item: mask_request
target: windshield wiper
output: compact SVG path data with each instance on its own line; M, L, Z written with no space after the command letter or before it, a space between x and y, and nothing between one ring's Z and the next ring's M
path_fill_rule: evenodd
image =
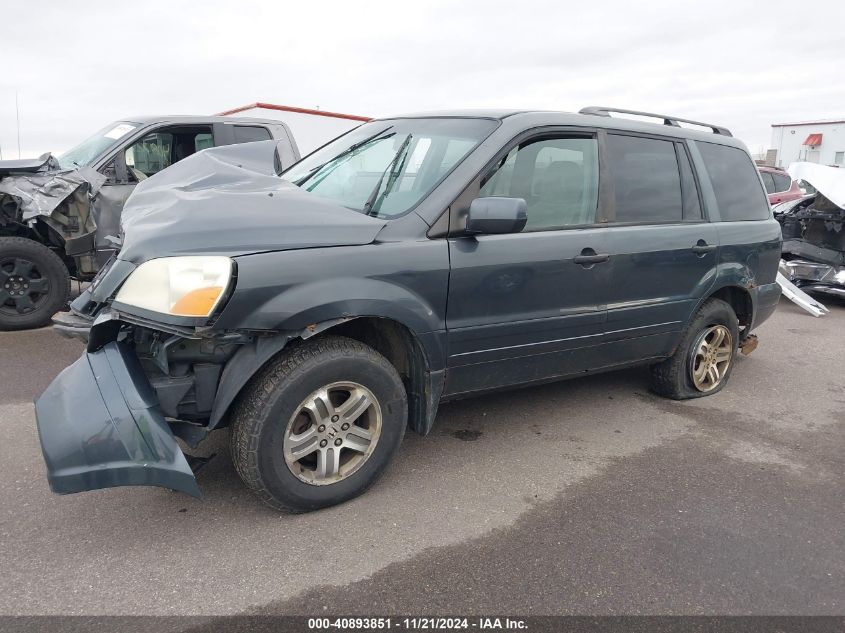
M376 185L370 194L362 210L365 215L375 215L378 211L379 206L391 190L403 168L407 159L407 150L413 137L413 134L408 134L391 161L376 183ZM389 172L390 175L384 190L379 197L379 192L385 177ZM402 158L401 164L398 160Z
M377 139L391 128L389 127L352 145L340 154L335 156L310 170L297 181L293 183L300 187L310 178L314 176L325 167L343 158L351 155L356 151L367 144ZM385 135L384 138L391 136L392 135Z

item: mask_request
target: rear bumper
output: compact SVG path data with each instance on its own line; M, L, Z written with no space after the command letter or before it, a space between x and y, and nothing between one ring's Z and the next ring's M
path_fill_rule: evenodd
M777 283L759 285L751 290L752 301L754 310L753 321L749 332L760 325L772 315L777 307L781 294L781 286Z
M134 353L122 343L111 342L94 352L87 352L55 379L35 403L38 431L51 489L56 493L65 494L110 487L136 485L158 486L181 491L196 497L201 497L194 475L161 412L155 395Z

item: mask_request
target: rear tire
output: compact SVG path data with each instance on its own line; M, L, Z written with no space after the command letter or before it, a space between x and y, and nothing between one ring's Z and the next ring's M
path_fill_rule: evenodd
M710 298L703 303L685 332L675 352L670 358L651 366L651 390L659 395L676 400L696 398L716 393L722 389L727 382L733 369L739 343L738 320L732 307L722 299Z
M327 336L296 345L277 356L247 385L234 406L232 413L231 451L235 468L246 485L263 501L274 508L289 512L305 512L341 503L360 495L378 479L398 450L407 424L407 395L401 379L393 366L373 349L357 341L343 337Z
M48 324L52 316L66 305L70 295L70 274L64 262L52 251L43 245L30 239L18 237L1 237L0 242L0 330L4 331L37 328Z

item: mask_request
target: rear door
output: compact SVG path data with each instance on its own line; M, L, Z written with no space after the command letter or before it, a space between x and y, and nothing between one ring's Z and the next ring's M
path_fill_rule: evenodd
M609 182L608 227L608 245L611 261L611 281L607 298L606 356L615 365L663 355L669 352L700 298L713 283L718 253L718 236L716 228L705 219L698 185L686 143L663 137L611 132L604 137L603 154Z
M714 143L695 141L693 148L699 155L695 162L703 164L700 172L704 174L714 210L718 217L713 219L719 234L719 268L730 273L735 280L750 288L775 282L781 251L781 226L774 218L755 173L755 167L748 153L740 148Z
M459 213L476 197L502 196L524 198L528 206L528 223L522 233L502 235L454 236L449 239L451 267L447 314L449 356L445 394L456 394L527 382L574 373L585 368L596 345L601 343L605 310L600 300L607 282L608 262L598 260L606 252L605 230L596 224L598 185L598 144L594 133L553 133L526 137L513 143L453 206L453 213Z

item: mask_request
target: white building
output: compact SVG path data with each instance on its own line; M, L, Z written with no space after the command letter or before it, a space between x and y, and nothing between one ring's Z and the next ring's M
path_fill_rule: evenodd
M845 167L845 120L828 120L821 121L773 124L771 146L776 153L773 164L784 169L794 162L803 161L832 166Z
M218 113L222 116L233 115L240 117L251 117L267 119L280 120L287 124L293 134L302 156L306 155L341 134L370 120L369 117L259 102Z

